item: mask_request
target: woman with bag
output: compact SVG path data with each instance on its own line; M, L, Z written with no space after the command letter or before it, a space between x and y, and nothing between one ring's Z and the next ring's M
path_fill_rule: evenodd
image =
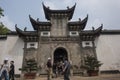
M1 69L0 72L0 80L2 80L2 75L5 80L9 80L9 70L8 59L6 59L5 61L4 59L4 64L3 64Z

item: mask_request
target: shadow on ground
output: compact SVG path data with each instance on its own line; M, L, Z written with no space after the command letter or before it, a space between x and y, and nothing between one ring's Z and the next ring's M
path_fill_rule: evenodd
M120 80L120 74L105 74L103 75L102 73L102 75L91 77L86 77L76 76L72 76L71 75L70 80ZM36 79L33 80L47 80L47 77L39 76L41 77L37 77ZM54 78L51 80L64 80L63 77L59 77L58 78ZM16 78L18 79L14 79L17 80L24 80L20 78ZM28 79L31 80L33 79Z

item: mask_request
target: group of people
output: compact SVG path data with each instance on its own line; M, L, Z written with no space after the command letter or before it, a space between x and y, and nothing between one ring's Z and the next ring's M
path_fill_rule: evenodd
M14 61L10 61L10 65L9 67L8 59L6 59L2 62L4 63L0 66L0 80L4 79L5 80L14 80L14 67L15 69L14 65Z
M54 76L56 77L63 74L64 63L61 59L61 61L54 62L52 68Z
M52 72L53 72L56 76L58 72L58 74L63 74L64 76L64 80L70 80L70 77L69 79L71 65L67 58L65 59L64 59L63 63L61 62L58 64L54 63L52 66L52 63L51 58L48 58L47 65L48 79L48 80L52 80L51 79L53 75ZM53 70L54 71L52 71L52 70Z
M60 62L59 65L53 64L52 63L51 57L50 59L49 57L46 65L48 74L48 80L51 80L53 75L54 74L52 73L57 74L57 70L59 74L63 74L64 76L64 80L70 80L70 77L69 79L71 65L69 61L67 60L69 59L64 59L63 63ZM14 77L15 66L14 65L14 61L10 61L10 65L9 67L8 59L5 59L3 63L0 67L0 80L4 79L5 80L15 80Z

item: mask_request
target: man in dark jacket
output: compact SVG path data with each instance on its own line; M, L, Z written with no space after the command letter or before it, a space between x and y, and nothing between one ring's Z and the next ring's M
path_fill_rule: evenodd
M10 63L10 67L9 76L9 80L14 80L14 69L15 69L14 65L14 61L11 61Z
M64 76L64 80L70 80L69 76L70 74L70 70L71 66L69 61L67 60L69 59L65 59L64 64L63 72Z
M48 78L48 80L51 80L52 76L52 65L51 58L48 58L47 65Z

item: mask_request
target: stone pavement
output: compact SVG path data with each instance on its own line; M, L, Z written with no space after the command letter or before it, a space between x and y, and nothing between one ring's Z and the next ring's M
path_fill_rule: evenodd
M103 75L91 77L87 77L75 76L70 77L70 80L120 80L120 74L105 74L107 75ZM45 77L39 77L34 80L47 80L47 78ZM54 78L51 80L64 80L63 77L59 77L58 78ZM22 79L14 79L17 80L24 80ZM31 80L30 78L29 80Z

